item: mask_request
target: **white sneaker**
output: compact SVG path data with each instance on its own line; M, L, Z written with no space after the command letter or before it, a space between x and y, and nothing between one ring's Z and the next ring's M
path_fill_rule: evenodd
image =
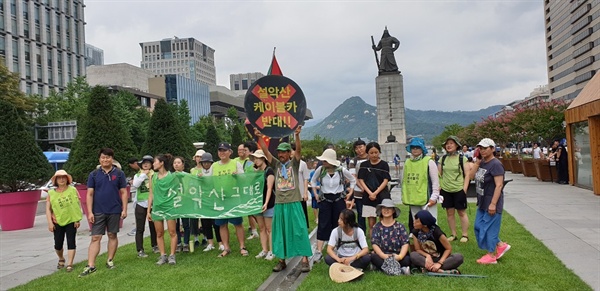
M247 238L247 240L251 240L255 238L259 238L259 234L255 231Z
M410 269L407 265L406 267L401 267L401 273L404 275L409 275L411 274Z
M262 251L257 255L254 257L257 258L257 259L265 257L267 254L267 252L263 251Z
M136 234L136 229L135 228L128 233L126 234L129 236L135 236Z
M313 262L317 263L318 262L322 259L322 253L320 252L315 252L313 255Z
M265 259L270 261L274 259L275 257L271 251L269 251L265 257Z
M206 252L210 251L216 248L211 244L206 245L208 246L202 251Z
M224 251L225 249L224 245L220 244L219 247L219 251Z

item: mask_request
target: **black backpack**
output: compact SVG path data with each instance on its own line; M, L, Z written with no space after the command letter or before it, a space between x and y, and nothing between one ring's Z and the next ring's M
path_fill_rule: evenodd
M464 163L463 158L464 157L463 154L459 154L459 167L460 171L462 174L463 178L465 178L464 166L463 163ZM443 169L446 157L447 157L447 154L442 156L441 166L442 170L442 177L444 173Z

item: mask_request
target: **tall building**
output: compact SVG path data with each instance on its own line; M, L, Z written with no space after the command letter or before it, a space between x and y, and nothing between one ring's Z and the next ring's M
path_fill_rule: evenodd
M0 0L0 54L9 70L18 73L20 77L20 89L27 94L39 94L46 97L50 90L62 90L74 78L85 74L85 38L84 5L82 0Z
M567 100L575 98L588 82L600 68L600 0L545 0L544 4L545 14L547 60L550 95L552 99L561 98Z
M142 54L141 68L151 71L160 76L175 74L209 85L216 85L216 70L214 60L214 56L215 50L193 38L179 38L175 37L170 39L165 39L158 41L140 43Z
M86 67L94 65L99 66L104 65L104 52L103 50L92 45L86 43L85 46L85 53L86 61L85 63Z
M230 90L235 91L243 90L247 90L251 85L253 83L257 80L264 76L262 73L258 72L253 72L255 73L248 73L230 74Z
M184 100L187 102L191 118L190 125L195 124L201 117L210 114L210 99L209 86L203 83L185 77L180 75L170 74L148 79L149 93L163 97L164 97L168 103L179 104Z

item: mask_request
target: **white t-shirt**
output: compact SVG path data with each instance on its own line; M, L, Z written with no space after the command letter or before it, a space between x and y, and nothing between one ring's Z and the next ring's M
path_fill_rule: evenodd
M298 172L299 187L299 189L302 196L303 198L306 192L305 181L308 181L310 178L310 171L309 171L306 163L302 160L300 160L300 164Z
M540 159L541 157L541 149L538 147L533 149L533 158L536 159Z
M367 247L367 243L365 233L361 228L357 227L355 230L357 235L357 239L359 242L360 246L356 245L355 243L350 243L342 244L337 251L337 255L340 257L351 257L357 255L361 250L361 246ZM338 242L338 226L332 232L329 240L327 244L335 248ZM342 230L342 241L352 241L354 237L348 235Z

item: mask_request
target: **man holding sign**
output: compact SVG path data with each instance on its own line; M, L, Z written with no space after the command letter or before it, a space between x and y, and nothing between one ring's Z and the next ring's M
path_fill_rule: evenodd
M294 132L294 136L296 148L293 155L290 143L281 143L277 148L277 159L267 150L264 151L266 157L272 167L275 171L275 201L274 214L272 224L272 236L273 252L276 257L281 259L273 269L274 272L279 272L287 267L285 259L297 256L303 256L301 268L301 272L310 272L310 267L308 257L312 255L311 245L307 233L308 231L306 225L305 218L301 204L303 200L298 178L301 156L301 143L300 138L301 126L297 126ZM259 144L262 149L268 149L261 132L255 127L254 132L258 138Z

